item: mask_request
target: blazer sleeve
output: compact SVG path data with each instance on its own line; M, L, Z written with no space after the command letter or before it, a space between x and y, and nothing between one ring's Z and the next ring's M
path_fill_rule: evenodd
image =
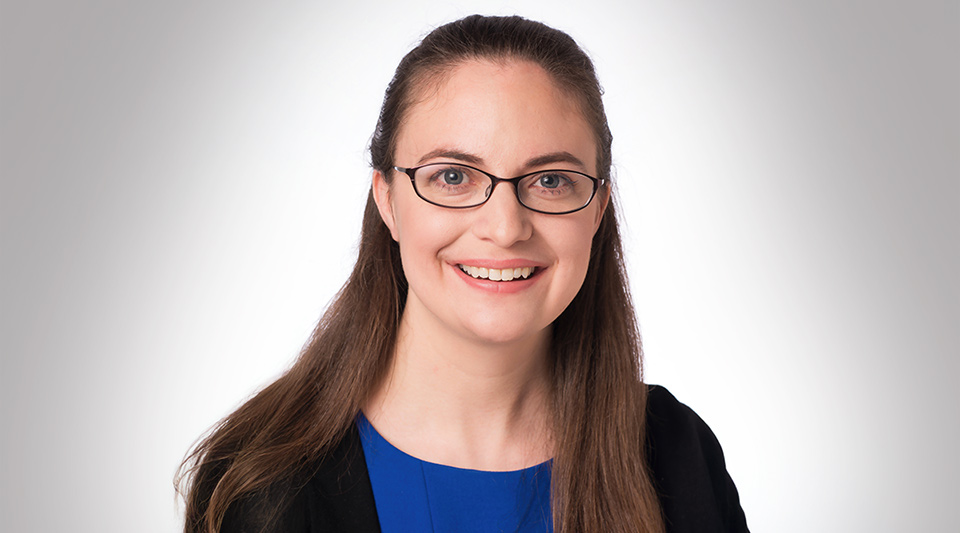
M649 387L647 407L647 442L650 465L669 533L736 532L748 532L745 516L740 504L738 492L726 469L722 449L716 437L707 425L693 410L681 403L665 388L653 385Z

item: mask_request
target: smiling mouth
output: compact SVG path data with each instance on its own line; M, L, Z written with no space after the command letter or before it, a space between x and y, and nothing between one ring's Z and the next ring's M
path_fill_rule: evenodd
M465 273L476 279L485 279L495 281L503 281L503 282L529 278L535 272L536 267L507 268L499 269L480 267L458 264L457 266Z

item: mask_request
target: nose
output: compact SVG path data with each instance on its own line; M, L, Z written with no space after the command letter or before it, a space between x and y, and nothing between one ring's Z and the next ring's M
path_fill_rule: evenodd
M494 188L489 199L477 209L476 214L477 218L472 226L474 234L484 240L488 240L501 247L507 248L519 242L527 240L533 236L533 226L530 219L531 212L520 204L513 184L499 181Z

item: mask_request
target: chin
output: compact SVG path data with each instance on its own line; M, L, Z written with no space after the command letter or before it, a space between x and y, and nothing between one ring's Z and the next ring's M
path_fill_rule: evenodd
M534 342L539 339L546 333L548 328L530 327L519 327L515 321L507 322L508 323L491 321L490 323L479 325L475 323L469 325L469 331L478 341L494 345L508 345L522 343Z

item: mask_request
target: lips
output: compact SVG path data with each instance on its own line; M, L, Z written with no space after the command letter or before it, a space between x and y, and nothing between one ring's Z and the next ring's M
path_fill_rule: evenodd
M456 265L465 273L476 279L484 279L505 282L529 278L536 271L536 267L530 266L511 268L502 268L502 269L473 266L469 265L460 264Z

